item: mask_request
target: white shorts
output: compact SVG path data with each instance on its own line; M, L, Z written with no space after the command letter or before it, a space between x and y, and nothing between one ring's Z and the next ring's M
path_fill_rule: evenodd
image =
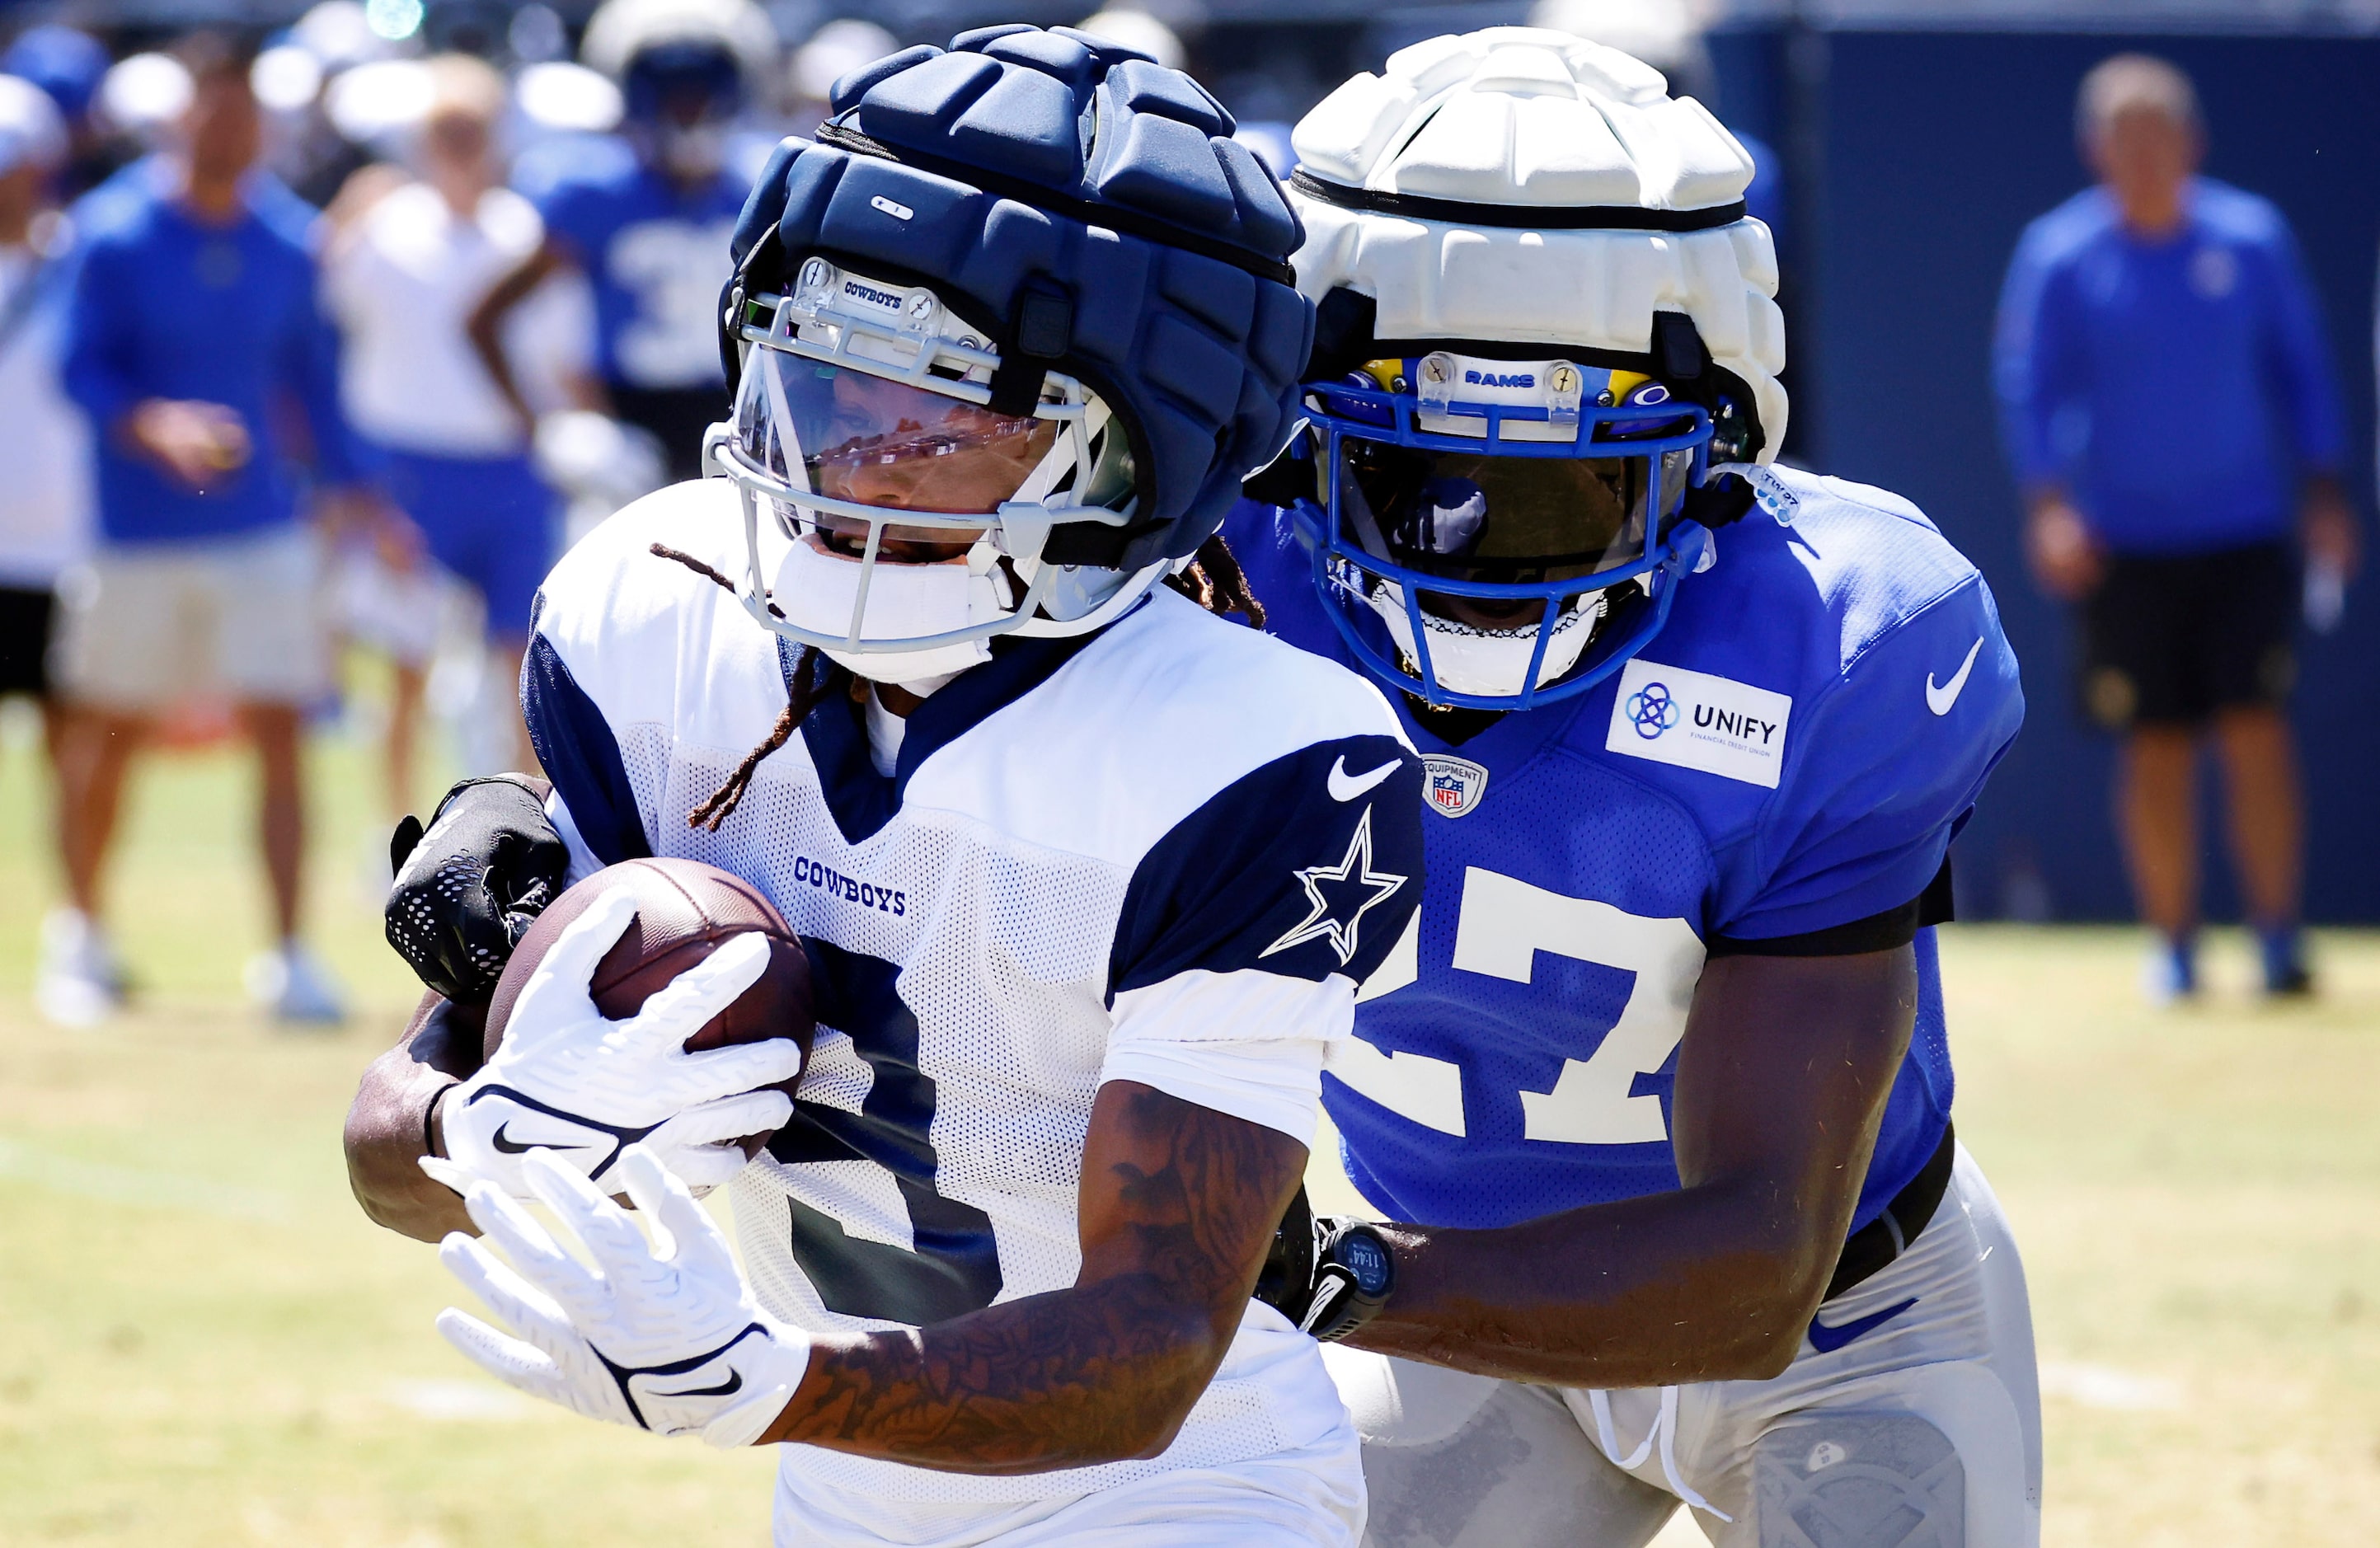
M331 690L331 657L317 540L310 530L293 525L256 533L184 544L107 545L61 582L62 616L57 656L60 686L70 697L105 708L138 714L158 713L198 697L217 694L245 702L304 706Z
M913 1502L843 1490L781 1467L774 1513L774 1548L969 1548L981 1543L1011 1548L1354 1548L1365 1530L1364 1474L1354 1431L1342 1423L1332 1436L1312 1446L1220 1467L1184 1467L1087 1494L1016 1502Z
M331 562L328 587L338 629L356 642L386 654L399 666L426 670L436 656L448 607L447 587L452 584L426 562L409 572L394 571L369 548L359 545L341 549Z
M1666 1438L1660 1388L1605 1393L1613 1457L1604 1451L1593 1393L1511 1383L1333 1347L1324 1353L1362 1434L1370 1505L1366 1548L1643 1548L1679 1507L1681 1485L1716 1507L1694 1518L1718 1548L1844 1548L1868 1544L1938 1548L2035 1548L2040 1526L2041 1427L2029 1304L2019 1255L1987 1181L1961 1147L1944 1200L1907 1252L1819 1312L1826 1352L1806 1342L1789 1370L1774 1380L1706 1383L1676 1389ZM1823 1329L1852 1331L1874 1320L1840 1344Z

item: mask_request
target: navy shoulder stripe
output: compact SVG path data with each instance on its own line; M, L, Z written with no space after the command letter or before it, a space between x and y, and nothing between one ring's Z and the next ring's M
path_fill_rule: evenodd
M521 683L521 706L532 744L549 778L595 858L606 866L652 853L615 735L601 711L575 680L548 638L534 634L524 659Z
M1317 743L1256 768L1216 794L1162 837L1136 866L1123 906L1111 958L1110 997L1197 970L1222 973L1252 968L1317 981L1337 973L1362 984L1401 937L1420 899L1422 876L1422 768L1398 738L1379 733Z

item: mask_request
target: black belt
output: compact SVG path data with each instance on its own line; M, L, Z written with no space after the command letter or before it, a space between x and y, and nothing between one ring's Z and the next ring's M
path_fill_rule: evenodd
M1956 1148L1953 1130L1948 1123L1937 1150L1916 1175L1888 1202L1880 1216L1848 1238L1826 1292L1827 1301L1839 1297L1888 1265L1914 1240L1930 1221L1946 1191L1953 1167Z

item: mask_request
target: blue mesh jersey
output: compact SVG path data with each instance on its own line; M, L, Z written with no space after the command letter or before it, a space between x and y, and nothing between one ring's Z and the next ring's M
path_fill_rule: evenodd
M715 303L731 270L728 243L749 187L748 168L723 171L701 185L684 188L637 158L623 141L590 139L570 142L566 154L540 160L516 177L544 221L549 239L589 274L595 300L599 372L607 383L648 390L696 388L722 381Z
M1760 473L1761 507L1717 534L1717 564L1682 583L1666 628L1616 675L1579 697L1506 717L1452 746L1401 702L1400 717L1425 763L1427 887L1412 937L1363 988L1354 1039L1334 1050L1324 1090L1352 1180L1372 1204L1400 1220L1486 1228L1679 1187L1670 1133L1676 1057L1708 943L1799 936L1885 914L1921 897L2023 715L2017 665L1983 577L1913 506L1888 492L1781 468ZM1919 1007L1911 1048L1892 1091L1853 1226L1873 1220L1939 1145L1953 1093L1933 930L1918 932ZM1277 634L1320 655L1347 659L1314 587L1312 562L1286 514L1243 502L1225 527Z

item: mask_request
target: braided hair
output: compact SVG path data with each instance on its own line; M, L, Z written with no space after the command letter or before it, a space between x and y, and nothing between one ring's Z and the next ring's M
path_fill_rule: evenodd
M1225 617L1237 613L1245 617L1250 625L1261 629L1266 622L1266 611L1248 586L1245 574L1220 532L1217 532L1203 542L1183 572L1167 576L1166 584L1212 613Z
M848 692L851 673L830 660L824 671L818 670L821 654L814 646L804 645L786 676L787 701L767 736L748 752L718 789L686 814L687 826L715 832L740 804L762 762L783 748L806 719L841 680ZM1183 572L1168 576L1164 583L1217 616L1243 615L1254 627L1263 627L1267 612L1249 587L1245 573L1220 531L1206 539ZM649 548L652 555L685 566L730 592L737 591L735 583L714 567L691 555L655 541ZM783 618L783 611L772 601L766 603L771 615Z

